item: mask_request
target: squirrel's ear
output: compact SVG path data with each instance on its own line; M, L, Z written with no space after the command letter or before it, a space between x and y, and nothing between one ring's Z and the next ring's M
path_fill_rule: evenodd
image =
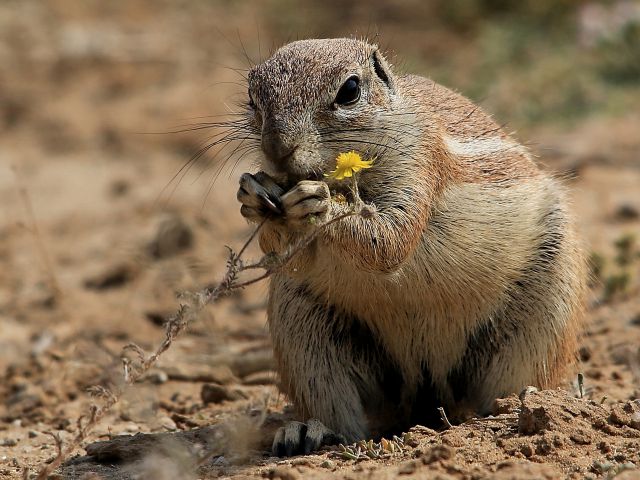
M376 48L371 57L372 66L377 76L393 91L395 90L393 78L388 64L382 56Z

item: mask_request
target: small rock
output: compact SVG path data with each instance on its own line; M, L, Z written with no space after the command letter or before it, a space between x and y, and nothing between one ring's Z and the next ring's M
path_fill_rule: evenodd
M405 445L411 448L415 448L419 446L419 442L416 438L412 436L407 436L409 437L405 438Z
M521 403L516 395L511 395L511 396L495 400L492 411L493 415L512 414L518 412L520 407Z
M47 329L36 334L32 339L33 344L31 350L33 355L37 356L43 353L49 349L56 339L55 334Z
M294 466L310 466L312 465L310 461L306 458L296 458L291 461L291 465Z
M618 404L612 406L611 413L609 417L609 421L614 424L622 426L627 426L635 429L640 430L640 409L635 402L628 402L622 405Z
M132 265L124 263L121 263L109 266L103 271L87 278L84 282L84 286L88 289L97 290L103 290L121 287L131 281L135 276L135 269Z
M520 451L525 457L529 458L534 455L534 450L532 446L529 444L525 444L520 447Z
M201 391L201 398L204 404L213 403L220 403L224 401L234 401L244 397L239 392L230 390L222 385L212 384L203 384Z
M610 357L613 362L618 365L628 365L633 357L634 359L634 353L629 345L622 344L620 345L614 345L609 348Z
M126 195L129 191L132 185L125 179L115 179L109 186L109 192L110 196L115 197L120 197Z
M409 475L414 473L417 469L418 463L414 460L410 460L412 461L407 462L400 466L398 473L401 475Z
M532 434L539 433L549 428L551 419L545 408L543 406L537 407L532 409L525 404L523 404L519 415L518 424L519 433L524 434Z
M220 456L213 461L213 465L218 466L227 466L229 465L229 461L223 456Z
M538 392L538 388L534 386L528 385L530 386L526 386L519 394L518 397L521 402L525 402L524 401L528 394L529 395Z
M257 385L271 385L276 383L277 378L275 372L269 371L259 372L251 374L243 378L243 384L246 385L256 386Z
M603 374L602 371L596 368L592 368L585 371L585 375L589 378L597 380L601 378L602 378Z
M175 422L179 429L184 430L190 428L198 427L201 425L199 421L194 421L191 416L189 416L177 413L173 413L170 418Z
M336 463L328 459L327 459L320 463L320 467L332 470L336 468Z
M441 460L447 460L453 457L455 453L455 449L447 445L441 444L433 447L421 457L423 464L427 465L435 462Z
M275 366L272 349L268 348L264 349L248 352L247 352L234 358L231 362L230 367L234 374L241 377L245 377L253 373L273 370Z
M640 218L640 211L634 206L627 203L622 204L616 209L615 216L617 219L625 221L635 220Z
M575 443L581 445L587 445L591 443L591 439L583 432L582 431L579 431L572 433L569 438Z
M592 354L591 349L587 346L582 346L579 350L579 356L581 361L584 362L588 362L591 358Z
M158 226L154 239L150 243L148 249L152 257L159 259L169 257L188 249L193 245L193 231L179 216L173 215L164 219Z
M124 426L124 432L132 433L137 432L139 431L139 427L136 423L130 422Z
M30 438L34 438L38 436L39 434L40 433L34 430L29 430L28 433L28 437Z
M170 417L166 416L161 416L158 420L159 425L163 428L170 431L174 431L178 429L176 424Z
M153 324L157 326L162 327L166 324L167 321L174 312L172 311L157 311L148 311L144 313L145 317Z
M431 437L433 436L437 436L438 435L437 431L427 427L420 425L415 425L415 426L409 429L409 433L414 434L418 434Z
M237 378L226 365L212 366L207 365L185 364L174 364L168 365L164 365L163 369L167 374L171 380L194 382L205 382L221 384L227 384L239 382Z
M18 442L17 441L16 439L12 438L6 438L0 442L0 446L11 447L16 446Z
M158 369L154 369L149 371L143 378L153 384L158 385L168 382L169 378L168 374L162 370Z

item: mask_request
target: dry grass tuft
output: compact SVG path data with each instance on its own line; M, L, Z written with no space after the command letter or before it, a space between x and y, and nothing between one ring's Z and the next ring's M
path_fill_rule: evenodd
M89 392L96 401L90 405L88 413L77 420L77 432L74 438L65 445L55 436L58 453L52 462L42 467L37 476L37 480L45 480L81 445L91 431L122 398L130 386L138 382L156 363L159 358L200 314L207 305L234 291L266 279L289 263L299 253L307 247L329 226L351 216L360 215L364 218L370 218L369 211L356 194L356 200L352 209L319 225L308 234L287 248L282 254L268 253L255 262L245 263L243 256L249 246L256 237L264 224L260 223L238 252L228 247L229 253L226 270L220 282L214 287L197 292L184 292L179 296L180 308L165 324L165 336L155 351L149 354L136 344L131 343L124 346L121 353L123 382L111 389L101 386L90 387ZM189 454L187 461L182 447L171 446L155 455L147 457L142 467L147 478L195 478L189 473L212 456L212 452L206 452L202 455ZM250 419L239 419L227 428L228 445L232 454L241 457L251 450L252 440L258 436L256 422ZM248 280L238 279L242 271L260 269L265 272ZM164 450L171 451L171 456L164 455ZM51 281L56 285L55 276L51 275Z

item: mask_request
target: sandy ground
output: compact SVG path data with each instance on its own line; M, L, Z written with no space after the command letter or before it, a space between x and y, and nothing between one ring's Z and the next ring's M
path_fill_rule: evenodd
M226 244L238 248L252 232L239 215L235 195L237 176L252 168L247 158L235 158L218 174L212 153L182 176L174 178L207 134L148 134L195 121L194 117L225 113L224 101L242 90L237 73L220 65L238 63L237 53L230 52L212 31L215 20L206 16L137 12L134 1L126 12L110 10L105 2L103 16L87 18L84 8L43 9L34 2L10 2L0 5L0 64L5 66L0 79L0 478L21 478L26 468L33 474L57 456L55 442L46 432L57 432L65 443L76 434L78 418L89 411L89 386L121 384L121 348L132 341L149 353L163 340L163 320L178 308L177 293L217 282L225 270ZM267 456L268 433L286 417L286 399L278 394L265 323L265 284L256 284L209 307L139 384L131 388L56 475L60 478L185 478L226 476L284 478L550 478L640 478L640 403L640 324L640 116L627 114L618 118L591 118L563 130L541 129L531 132L534 149L548 168L566 176L586 244L604 266L590 293L586 327L581 342L579 370L584 374L583 399L574 380L558 391L538 392L499 401L493 419L472 422L437 432L416 426L392 452L361 447L362 453L329 449L314 455L283 460ZM106 452L92 442L119 439L141 432L166 433L152 449L141 448L138 441ZM191 448L208 450L209 458L197 467ZM181 443L178 432L187 432Z

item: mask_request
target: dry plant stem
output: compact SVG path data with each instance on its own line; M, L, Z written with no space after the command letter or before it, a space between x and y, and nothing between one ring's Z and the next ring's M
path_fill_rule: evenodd
M579 392L580 398L583 398L584 396L584 377L582 373L578 373L577 379L578 383Z
M256 263L242 266L241 270L255 269L262 268L266 269L265 273L255 278L234 285L231 289L243 288L267 278L280 269L285 266L300 252L310 245L319 235L322 231L331 225L336 223L346 218L360 214L359 210L353 210L340 215L325 223L319 226L315 231L299 240L298 242L290 247L271 265L267 265L265 261L266 256Z
M38 253L41 258L48 281L49 286L55 298L59 299L63 295L53 268L53 264L50 258L37 223L32 203L27 190L21 180L16 167L12 165L12 169L16 182L18 192L26 213L29 224L27 230L33 235Z
M489 422L508 422L516 420L519 418L518 415L501 415L499 416L476 417L469 419L462 423L467 424L478 423Z
M440 414L441 418L445 425L447 429L450 428L454 427L453 426L450 422L445 412L443 407L438 407L438 410Z
M84 416L78 419L78 430L76 436L64 447L59 437L55 437L58 453L55 459L40 470L36 480L45 480L78 448L92 430L120 399L126 388L136 383L157 361L164 352L169 349L173 342L184 330L191 320L195 318L207 304L212 303L222 296L267 278L290 262L297 254L312 243L324 229L348 217L361 214L363 203L355 191L356 204L353 209L326 222L291 246L281 255L274 257L272 253L264 255L259 261L245 266L241 258L250 244L256 237L265 222L261 222L253 232L237 254L229 247L229 258L227 262L227 269L220 283L214 288L195 293L184 292L183 296L188 298L188 302L180 305L178 311L166 322L164 340L149 357L138 345L132 343L123 347L122 355L124 383L114 391L98 386L91 389L93 396L103 398L102 406L92 404L87 420L83 424ZM238 274L245 269L265 268L265 273L255 278L242 282L237 282ZM134 365L125 354L129 350L137 356L139 365Z
M353 174L351 182L351 188L354 199L355 205L356 210L360 210L363 206L363 202L359 194L359 190L357 181L356 176L357 175Z

